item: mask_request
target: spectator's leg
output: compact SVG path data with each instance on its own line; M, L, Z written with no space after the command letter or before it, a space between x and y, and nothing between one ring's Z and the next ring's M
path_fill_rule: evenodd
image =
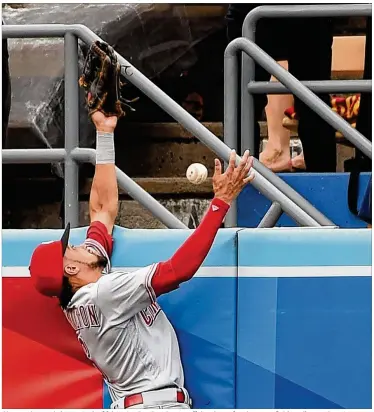
M292 97L285 95L271 95L267 96L261 94L254 95L256 120L261 120L264 107L268 103L266 110L266 118L268 126L268 134L269 140L264 152L261 157L261 161L274 171L285 171L290 169L290 150L289 146L290 136L289 131L283 128L282 123L284 112L292 103ZM289 23L288 19L260 19L257 24L256 35L256 44L261 48L275 60L279 62L288 60L289 47L286 41ZM259 66L256 66L256 81L269 81L271 77L268 72ZM258 127L258 146L260 141L260 131ZM256 121L256 128L258 126Z
M253 155L259 160L259 154L261 138L259 121L263 118L264 109L266 105L267 100L266 95L262 94L257 94L253 96L254 102L254 134L255 152ZM269 81L270 75L261 67L256 65L255 72L255 81Z
M289 69L292 74L300 80L329 80L331 77L332 40L333 42L332 25L331 20L326 18L315 18L298 20L294 26L294 35L298 37L300 43L300 47L296 47L292 50L289 62ZM298 99L295 99L295 109L299 116L299 136L302 142L306 167L309 172L336 172L336 153L335 130ZM328 94L318 96L330 106L330 98Z
M275 172L290 171L292 166L291 164L290 147L290 131L282 126L282 122L284 115L284 111L293 105L293 95L268 95L267 98L268 103L265 109L266 113L268 134L268 141L264 150L260 155L260 161L271 170ZM278 63L287 70L288 68L288 61L279 61ZM271 76L271 81L278 81L275 77Z

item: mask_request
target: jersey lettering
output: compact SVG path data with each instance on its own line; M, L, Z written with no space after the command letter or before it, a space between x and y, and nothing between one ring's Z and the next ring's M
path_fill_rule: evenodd
M176 333L159 304L155 302L155 295L151 281L158 264L153 264L130 273L118 270L104 274L96 282L81 288L75 293L64 313L75 331L77 338L88 361L100 372L108 387L109 394L113 402L131 393L139 393L173 385L184 387L184 377Z
M159 313L161 309L157 302L154 302L149 306L145 309L143 309L140 313L145 323L148 327L152 326L153 323Z
M70 323L75 330L78 331L84 328L96 327L100 326L99 318L96 309L95 305L89 304L91 305L79 305L81 306L71 308L66 311L66 315Z

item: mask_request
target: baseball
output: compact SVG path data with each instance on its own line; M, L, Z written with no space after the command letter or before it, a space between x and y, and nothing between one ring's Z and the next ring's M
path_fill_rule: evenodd
M206 167L202 164L198 163L192 163L188 168L186 174L187 179L193 184L197 185L203 183L206 179L208 175L208 171Z

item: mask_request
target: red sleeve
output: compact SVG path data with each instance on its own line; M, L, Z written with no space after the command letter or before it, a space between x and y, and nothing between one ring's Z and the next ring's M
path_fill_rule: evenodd
M99 243L104 249L110 258L113 248L113 240L112 236L108 232L106 226L102 222L98 221L93 221L90 225L88 229L86 239L92 239Z
M159 263L157 268L152 278L152 287L157 297L163 294L178 288L180 283L187 281L192 278L203 262L209 252L215 237L230 206L219 199L214 198L212 201L208 210L200 224L176 252L168 261Z

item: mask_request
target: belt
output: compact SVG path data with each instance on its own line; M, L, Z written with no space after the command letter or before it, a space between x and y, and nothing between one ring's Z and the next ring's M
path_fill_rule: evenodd
M133 406L139 405L144 403L143 397L141 393L137 394L136 394L128 396L124 399L124 406L125 408L129 408ZM179 389L177 391L177 402L180 403L186 403L186 397L183 391Z

